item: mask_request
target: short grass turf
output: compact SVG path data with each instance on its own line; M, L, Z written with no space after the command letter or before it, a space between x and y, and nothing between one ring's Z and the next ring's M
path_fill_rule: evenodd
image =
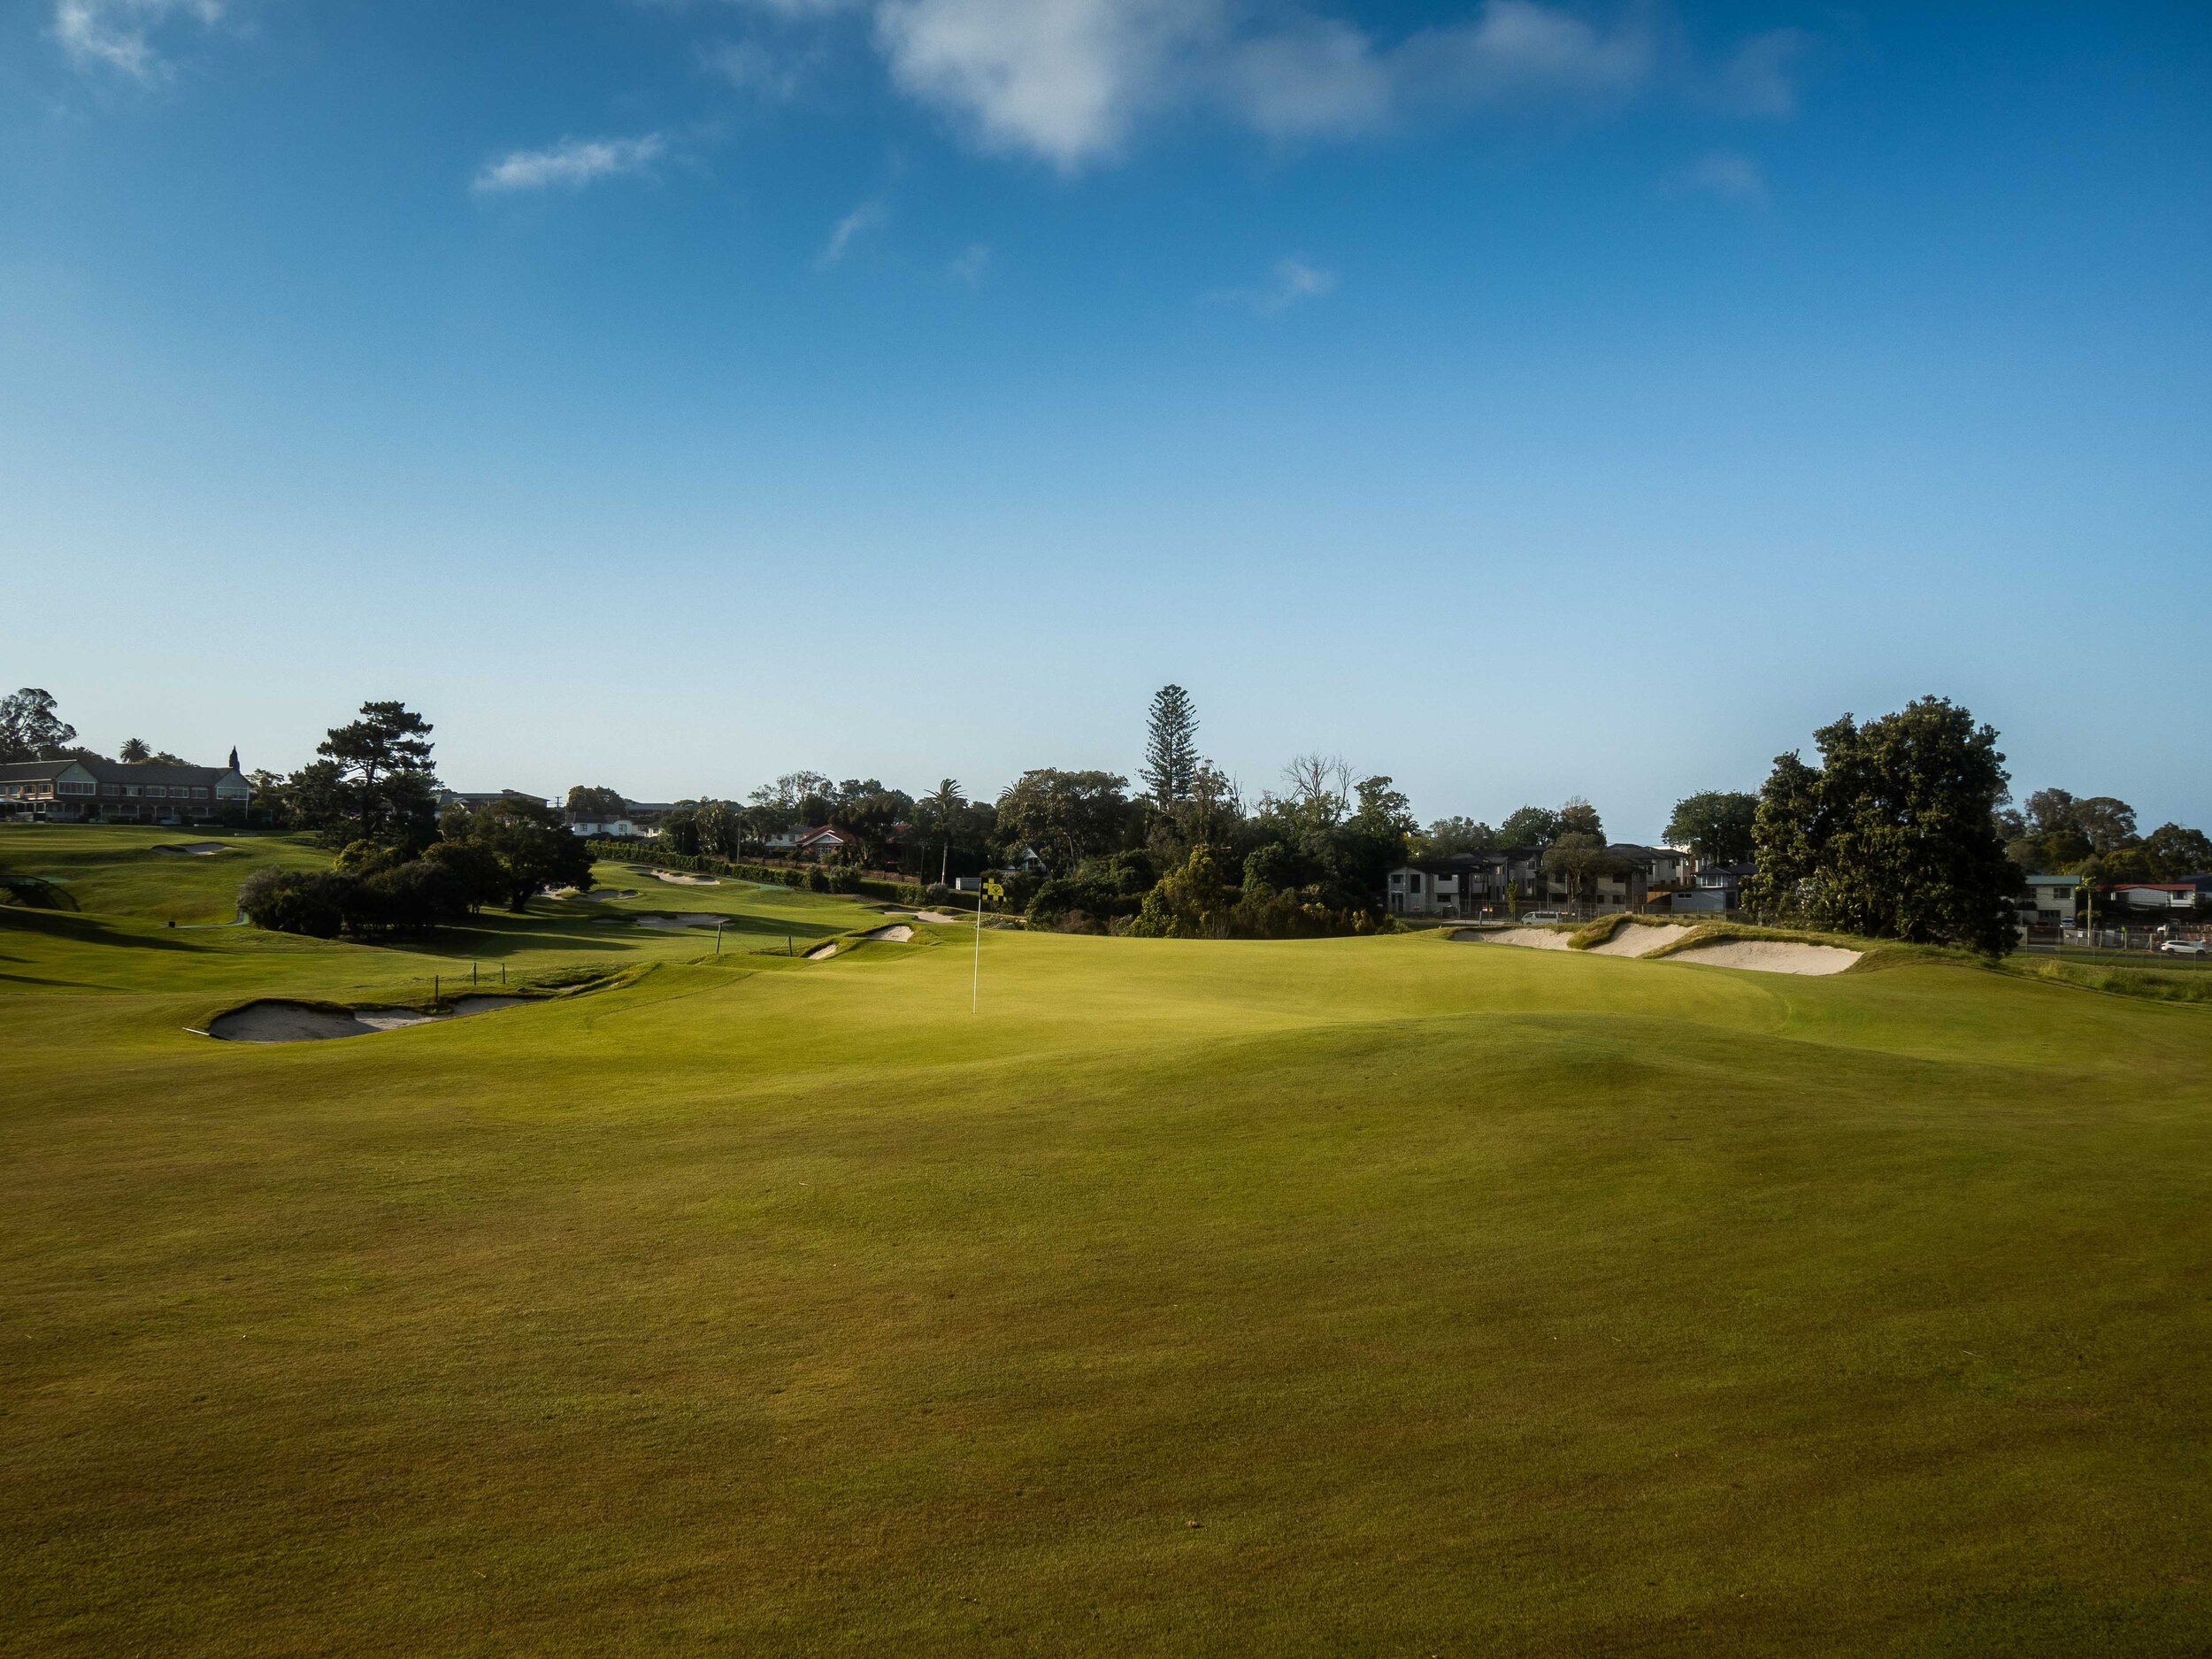
M0 910L0 1652L43 1655L1425 1654L2194 1654L2212 1627L2212 1013L1950 964L1796 980L1662 962L1461 948L1436 936L1261 944L986 935L980 1014L970 1015L972 935L949 927L813 963L632 929L595 958L594 924L568 905L500 927L509 964L649 965L626 989L373 1037L276 1048L218 1044L180 1028L250 995L336 995L412 983L427 954ZM674 887L620 903L768 917L808 895ZM792 920L847 933L874 913L800 905Z

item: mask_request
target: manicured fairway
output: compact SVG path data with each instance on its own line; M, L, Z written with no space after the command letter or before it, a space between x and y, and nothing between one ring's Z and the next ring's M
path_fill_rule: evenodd
M849 902L749 889L676 889L497 925L428 954L164 927L142 918L0 916L0 1652L22 1655L2201 1654L2212 1617L2212 1013L1939 964L1803 979L1409 937L1257 945L987 934L981 1014L969 1015L971 935L951 927L815 962L753 953L884 919ZM180 1029L249 996L380 995L461 956L540 969L657 964L626 988L453 1023L296 1048L221 1045ZM743 947L603 922L625 906L748 918Z

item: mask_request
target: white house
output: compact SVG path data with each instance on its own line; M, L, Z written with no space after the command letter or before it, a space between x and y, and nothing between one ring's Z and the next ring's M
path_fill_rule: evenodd
M2075 875L2035 874L2026 877L2032 918L2037 926L2070 926L2076 920L2082 878Z

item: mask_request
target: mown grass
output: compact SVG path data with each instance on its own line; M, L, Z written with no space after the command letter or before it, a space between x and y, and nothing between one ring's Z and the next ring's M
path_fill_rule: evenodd
M188 1037L188 1015L243 996L402 982L429 956L97 917L0 917L0 1652L29 1654L2196 1654L2212 1614L2212 1177L2204 1064L2212 1014L1932 961L1814 980L1563 952L1449 949L1435 936L1244 944L990 934L979 1016L968 1014L971 934L949 928L809 964L659 934L593 957L594 925L565 906L503 933L511 963L652 962L626 988L349 1041L256 1049ZM624 903L774 918L787 897L674 887Z

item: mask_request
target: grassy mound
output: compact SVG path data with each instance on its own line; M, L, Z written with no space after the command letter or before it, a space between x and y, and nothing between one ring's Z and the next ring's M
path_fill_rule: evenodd
M179 1029L219 999L395 997L453 956L98 917L0 911L0 1650L47 1654L589 1654L2193 1653L2212 1620L2212 1120L2203 1065L2212 1014L1909 954L1833 979L1636 971L1584 952L1433 949L1418 936L1230 944L995 933L982 942L981 1015L969 1015L971 949L861 948L815 965L608 925L583 901L485 929L513 978L659 964L631 982L514 1016L422 1025L359 1042L223 1046ZM695 900L845 938L882 920L716 887Z

